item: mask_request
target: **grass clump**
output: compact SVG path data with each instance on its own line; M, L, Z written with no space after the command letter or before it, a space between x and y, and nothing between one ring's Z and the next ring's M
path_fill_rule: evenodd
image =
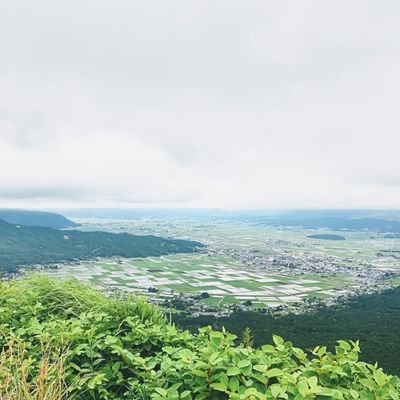
M54 348L48 344L42 344L40 353L32 355L19 340L11 336L5 338L0 355L0 398L10 400L61 400L69 398L68 389L64 381L64 372L65 360L67 353L67 349ZM37 368L31 369L32 364L38 362Z
M249 340L237 346L235 336L225 331L216 331L205 327L196 335L176 329L164 317L161 311L141 298L107 296L76 281L58 281L42 276L35 276L24 280L0 282L0 399L18 400L29 399L80 399L84 400L107 399L286 399L290 400L313 399L388 399L399 400L399 379L386 374L376 366L360 362L358 343L339 342L334 353L328 352L325 347L318 347L308 354L275 335L273 344L253 349Z

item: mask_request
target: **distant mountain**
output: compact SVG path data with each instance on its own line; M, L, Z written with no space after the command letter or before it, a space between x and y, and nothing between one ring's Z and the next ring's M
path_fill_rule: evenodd
M71 217L86 218L124 219L157 218L191 218L201 220L213 220L230 221L270 226L298 227L316 229L324 228L336 231L346 230L353 231L369 231L385 233L400 233L400 210L373 210L355 209L349 210L343 209L331 210L327 209L305 210L233 210L211 209L75 209L63 210L64 214Z
M273 222L271 224L275 225L290 226L299 226L312 229L325 228L335 230L366 231L364 230L386 233L400 233L400 221L390 220L375 218L352 218L330 217L322 218L306 218L302 219L298 218L288 219L283 218Z
M97 208L95 209L61 209L57 211L70 217L79 218L132 219L147 218L147 217L158 218L184 218L207 219L214 218L216 219L250 221L264 218L271 221L278 220L299 220L329 218L339 218L347 220L352 219L368 218L373 219L400 221L400 210L361 210L354 209L350 210L342 209L333 210L325 209L293 210L231 209L129 209L121 208L117 209Z
M57 229L69 228L78 226L79 225L61 215L56 213L51 212L33 211L10 209L0 209L0 219L8 223L17 225L34 226L47 227Z
M297 213L293 212L285 215L273 216L249 216L241 219L245 222L268 226L300 227L308 229L318 229L322 228L337 231L345 230L352 231L371 231L383 233L400 233L400 220L396 219L394 212L392 219L388 219L388 217L362 217L360 213L356 213L352 214L349 212L341 214L338 211L336 217L333 213L327 212L325 216L321 212L309 213L301 212Z
M98 257L110 257L114 256L131 257L159 256L174 253L189 253L194 252L203 245L198 242L183 240L172 240L154 236L136 236L124 233L117 234L102 232L83 232L75 230L62 231L44 227L34 227L10 224L0 219L0 268L9 272L15 271L20 266L34 264L49 264L63 261L82 260Z

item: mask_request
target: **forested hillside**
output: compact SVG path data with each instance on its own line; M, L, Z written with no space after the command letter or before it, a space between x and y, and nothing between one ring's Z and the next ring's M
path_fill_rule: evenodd
M62 215L57 213L37 211L33 211L10 209L0 209L0 219L11 224L19 225L32 226L48 227L56 229L61 229L75 227L79 225L66 218Z
M116 234L101 232L83 232L75 230L64 231L41 227L18 226L12 225L0 220L0 267L3 271L12 272L16 270L18 266L38 263L43 264L53 263L62 261L81 260L97 257L109 257L113 256L132 257L158 256L166 254L192 252L203 245L197 242L182 240L175 240L152 236L137 236L124 233Z
M265 338L266 345L254 349L248 337L241 345L235 345L235 336L227 332L204 328L196 335L177 329L164 318L160 310L148 304L142 299L108 297L74 281L63 282L41 277L34 277L28 280L0 282L0 398L24 400L33 399L69 400L118 399L164 399L201 400L246 399L250 400L285 399L291 400L312 399L362 399L399 400L399 378L388 375L375 366L359 361L359 343L338 342L333 352L321 346L306 352L277 336Z

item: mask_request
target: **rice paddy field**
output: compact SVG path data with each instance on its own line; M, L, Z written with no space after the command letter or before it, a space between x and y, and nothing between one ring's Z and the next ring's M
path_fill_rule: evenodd
M196 293L207 292L211 297L203 300L207 303L239 303L248 299L259 305L275 305L300 302L307 296L328 297L333 295L335 291L343 289L347 283L344 277L338 281L332 282L328 279L317 276L290 277L277 275L263 274L256 271L247 271L235 260L225 257L202 254L194 255L178 255L141 259L112 259L66 266L59 270L52 270L48 273L63 276L72 276L80 280L102 287L106 287L153 296L147 289L152 288L159 289L156 297L165 298L181 293Z
M170 298L180 293L186 294L207 292L211 296L202 300L205 304L222 305L240 303L250 299L255 307L285 305L303 302L305 298L314 297L325 299L348 292L357 284L344 274L325 276L304 273L290 276L252 268L237 259L224 254L225 249L248 252L278 253L282 251L297 254L312 254L320 256L335 256L343 259L343 263L358 265L367 262L377 269L381 268L400 269L400 260L396 258L396 251L400 249L400 240L386 239L381 236L363 232L349 232L341 233L347 240L316 240L306 237L322 230L282 229L239 223L174 219L141 219L129 221L95 220L80 220L83 230L104 230L114 232L127 232L135 234L152 234L170 237L198 240L208 245L207 250L198 254L184 254L138 259L124 259L118 258L94 261L64 266L57 270L51 270L47 273L63 276L71 276L97 286L117 289L134 293L140 293L157 300ZM385 256L376 256L383 251ZM400 283L399 278L392 283Z

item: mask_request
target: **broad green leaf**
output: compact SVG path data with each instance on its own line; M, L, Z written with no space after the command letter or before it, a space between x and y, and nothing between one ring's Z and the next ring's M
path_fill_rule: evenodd
M284 372L280 369L276 368L269 369L266 373L268 377L269 378L281 376L283 373Z
M210 386L214 389L218 391L226 392L227 388L226 385L220 382L216 382L218 383L212 383Z
M239 375L241 372L239 368L237 367L230 367L229 369L228 367L227 374L228 376L232 376Z

